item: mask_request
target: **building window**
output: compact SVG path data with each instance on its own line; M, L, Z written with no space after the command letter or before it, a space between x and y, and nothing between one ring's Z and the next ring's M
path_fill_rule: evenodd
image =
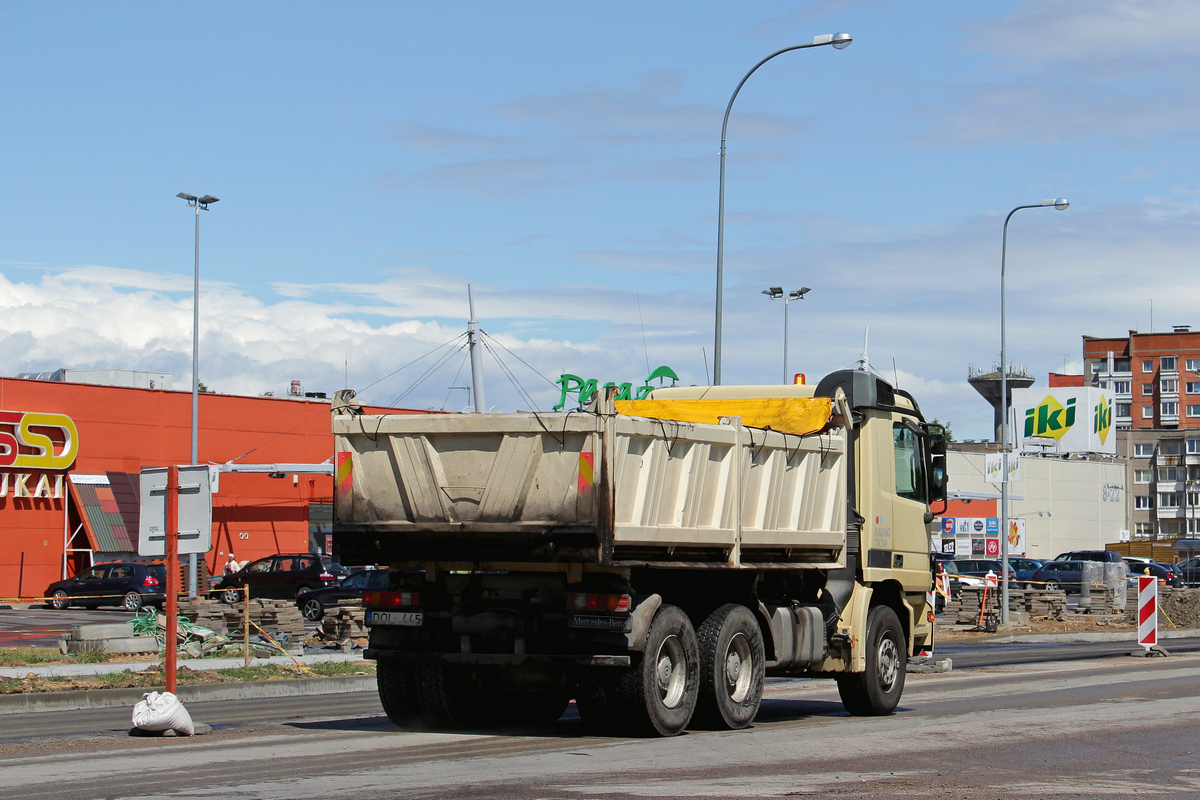
M1138 469L1134 471L1134 482L1137 484L1149 484L1152 480L1152 470L1148 469Z
M1117 417L1129 417L1131 414L1131 403L1115 403L1115 413Z
M1161 356L1160 361L1161 369L1165 371L1177 371L1177 356Z
M1153 530L1151 523L1145 522L1139 522L1135 524L1135 534L1141 538L1147 538L1152 534Z
M1158 507L1161 509L1179 509L1181 500L1181 492L1160 492L1158 496Z
M1113 372L1131 372L1130 360L1129 358L1115 358L1113 364Z
M1154 373L1154 365L1153 361L1145 358L1142 362L1142 373Z
M1184 520L1180 519L1172 520L1159 520L1159 532L1160 538L1174 539L1178 538L1183 534L1184 526Z
M1134 508L1140 510L1147 510L1153 508L1151 496L1135 496L1134 501Z
M1200 373L1200 359L1187 359L1185 363L1186 369L1191 372L1196 373Z
M1143 383L1141 390L1143 396L1152 396L1154 391L1154 385L1151 383Z
M1158 467L1158 482L1175 482L1183 480L1184 471L1178 467Z
M1130 380L1117 380L1112 383L1114 393L1119 394L1130 394L1132 383ZM1196 386L1200 386L1199 382ZM1200 393L1200 389L1198 389L1198 393Z
M1160 392L1167 394L1178 394L1178 379L1164 379L1160 381Z
M1186 406L1187 412L1187 416L1191 418L1200 418L1200 404L1190 404Z
M1187 381L1185 385L1186 392L1192 394L1200 394L1200 382Z
M1161 403L1160 411L1163 416L1178 416L1178 407L1179 405L1177 401L1165 401Z
M1186 441L1186 451L1188 455L1196 454L1200 454L1200 438L1188 438Z
M1153 456L1154 446L1153 442L1148 442L1144 443L1134 443L1134 453L1135 457L1148 458Z
M1154 410L1153 406L1149 405L1145 405L1141 407L1141 417L1144 419L1154 419Z
M1182 455L1184 452L1184 441L1181 439L1162 439L1159 443L1159 447L1162 454L1167 455Z

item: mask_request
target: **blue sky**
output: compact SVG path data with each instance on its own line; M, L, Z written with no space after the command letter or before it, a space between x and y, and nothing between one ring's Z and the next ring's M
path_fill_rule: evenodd
M731 114L727 152L724 382L775 382L782 378L782 307L759 294L766 286L813 287L805 301L791 305L790 367L814 378L857 361L868 326L871 364L915 393L928 415L952 422L959 438L989 436L990 410L965 381L968 367L998 360L1000 236L1004 215L1014 206L1067 196L1071 209L1020 211L1009 228L1009 352L1044 384L1047 371L1080 370L1080 335L1118 335L1153 328L1199 323L1196 299L1200 8L1189 2L827 2L806 3L519 3L6 4L0 12L0 373L95 367L170 371L181 388L190 383L193 218L177 191L221 197L202 218L201 379L219 392L281 394L292 378L315 390L370 386L363 398L386 403L410 389L428 361L384 377L464 330L468 281L485 330L542 373L639 381L650 365L670 364L687 383L703 383L711 365L720 128L728 96L748 69L769 53L824 33L848 31L855 43L843 52L824 47L784 54L762 67L744 86ZM402 400L416 407L463 406L461 353ZM489 359L488 401L507 410L528 406ZM515 374L543 408L556 399L542 379L505 353Z

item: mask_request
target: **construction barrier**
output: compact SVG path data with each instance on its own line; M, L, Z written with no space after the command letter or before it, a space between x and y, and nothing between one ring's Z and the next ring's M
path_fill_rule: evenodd
M1138 642L1148 653L1158 642L1158 623L1157 580L1151 576L1139 576L1138 581Z

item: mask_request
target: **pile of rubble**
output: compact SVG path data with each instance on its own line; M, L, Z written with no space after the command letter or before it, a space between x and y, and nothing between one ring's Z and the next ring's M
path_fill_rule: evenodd
M1180 629L1191 629L1200 628L1200 588L1173 588L1160 585L1158 589L1159 630L1170 630L1172 625ZM1126 620L1132 624L1137 624L1137 613L1136 602L1130 602L1126 612Z

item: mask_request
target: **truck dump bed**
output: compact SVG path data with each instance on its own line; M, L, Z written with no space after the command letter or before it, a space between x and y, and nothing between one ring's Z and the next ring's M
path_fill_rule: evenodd
M590 412L503 414L403 415L334 414L336 448L335 529L344 563L457 562L461 564L561 562L624 566L635 565L737 567L841 567L846 537L846 432L840 428L803 436L727 424L705 424Z

